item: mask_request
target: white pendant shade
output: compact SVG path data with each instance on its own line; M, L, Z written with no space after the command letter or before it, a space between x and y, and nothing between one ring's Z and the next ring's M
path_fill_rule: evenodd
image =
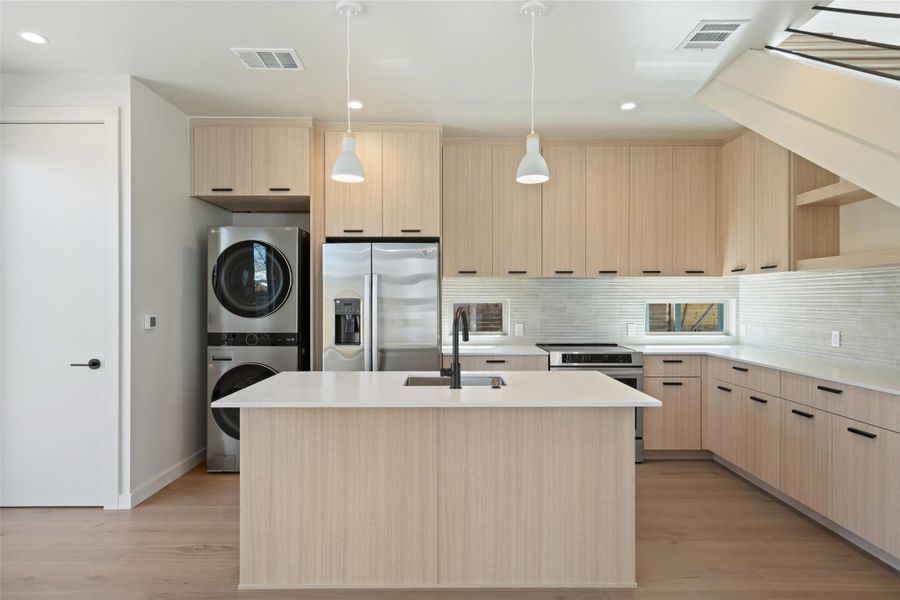
M549 170L546 162L540 153L539 135L535 134L530 134L526 139L526 151L525 155L521 160L518 167L516 177L517 182L525 184L538 184L543 183L549 180Z
M333 164L332 172L331 176L333 180L341 182L354 183L361 182L365 180L364 170L361 162L355 152L355 138L351 135L347 134L342 137L342 151Z

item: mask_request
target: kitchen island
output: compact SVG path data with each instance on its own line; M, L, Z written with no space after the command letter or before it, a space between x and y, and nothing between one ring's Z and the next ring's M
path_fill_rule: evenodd
M659 401L594 371L487 373L465 374L461 391L430 385L406 386L408 376L425 377L437 374L394 372L284 372L215 402L212 406L241 408L240 588L635 587L634 408L661 406Z

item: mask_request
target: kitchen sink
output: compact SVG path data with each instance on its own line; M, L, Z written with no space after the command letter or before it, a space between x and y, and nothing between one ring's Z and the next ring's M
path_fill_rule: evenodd
M423 387L449 387L450 383L450 377L438 376L410 376L404 381L404 386ZM507 384L502 377L496 376L480 376L462 375L461 382L462 387L481 386L489 386L493 388L498 388Z

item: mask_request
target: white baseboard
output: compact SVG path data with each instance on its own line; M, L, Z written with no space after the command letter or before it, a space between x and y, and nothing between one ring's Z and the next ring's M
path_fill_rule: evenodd
M838 535L867 553L886 564L895 570L900 571L900 558L894 556L857 535L831 520L790 497L744 470L715 454L713 460L723 466L797 511Z
M119 494L118 509L129 509L133 508L159 491L204 461L206 457L206 447L191 456L179 462L142 485L130 493Z

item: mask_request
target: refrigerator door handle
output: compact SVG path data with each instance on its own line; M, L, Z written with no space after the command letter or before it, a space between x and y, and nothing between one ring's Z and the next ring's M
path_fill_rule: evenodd
M372 371L379 371L379 365L378 318L379 318L378 299L378 287L379 275L372 273L372 292L371 290L372 307L370 319L371 322L372 342L371 352L372 356Z
M364 365L363 370L368 371L373 371L372 362L370 333L372 325L372 318L373 312L371 303L372 299L371 286L371 276L367 274L363 276L363 306L361 318L363 322L362 326L363 356Z

